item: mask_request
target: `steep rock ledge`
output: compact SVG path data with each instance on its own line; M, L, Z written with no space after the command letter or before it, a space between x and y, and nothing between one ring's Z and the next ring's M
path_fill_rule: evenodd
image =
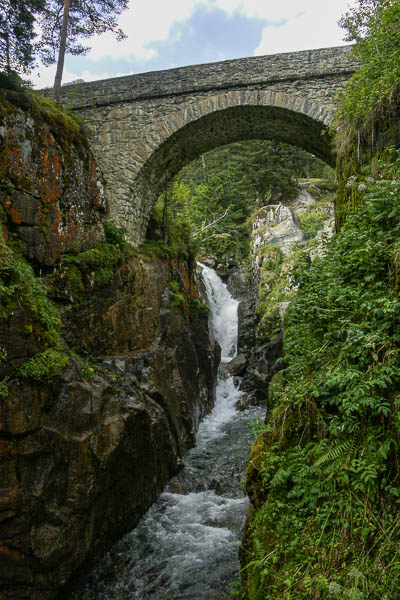
M188 318L183 310L169 308L162 297L170 276L169 266L163 261L148 263L137 257L118 271L112 293L100 301L95 294L75 317L74 312L65 319L66 338L103 356L96 361L94 375L86 380L81 361L72 359L65 370L51 383L35 383L16 377L8 379L8 396L2 399L2 416L0 434L2 493L0 519L0 578L3 595L6 600L28 598L39 600L53 598L72 573L84 573L119 536L133 528L162 490L166 482L180 467L184 453L194 442L194 433L200 418L212 408L217 351L209 345L206 318Z
M179 470L185 451L194 443L194 433L201 417L212 409L219 349L209 343L207 321L204 311L196 310L196 289L189 262L183 258L169 260L123 248L118 240L107 246L104 233L101 179L89 150L76 169L74 154L81 146L75 138L67 149L58 143L54 127L33 111L6 105L1 124L2 156L9 156L11 138L16 161L6 160L0 183L2 213L0 217L0 275L3 281L0 296L0 600L51 600L70 579L84 574L116 539L131 529L158 496L168 479ZM52 169L58 154L65 169L54 178L56 190L51 200L38 188L47 182L48 171L24 171L24 147L34 165L45 152L41 132L47 132ZM37 132L31 141L16 133L16 120ZM27 261L47 272L46 278L35 275ZM52 224L66 224L48 229L50 214L59 215ZM42 356L56 360L55 364L42 364ZM31 207L39 212L30 221ZM67 200L73 189L74 206ZM30 181L17 179L18 171ZM29 227L32 234L24 237L25 227Z
M0 207L8 217L8 225L11 232L17 232L17 237L25 244L29 258L45 266L54 265L73 244L81 249L86 249L105 239L102 221L106 213L106 205L104 183L100 170L89 148L88 143L78 124L47 102L20 92L0 90Z
M307 250L311 261L323 252L324 240L332 235L334 226L332 196L332 184L319 179L320 188L312 181L299 181L297 197L289 202L281 202L258 207L253 217L250 244L250 268L228 264L213 265L226 282L230 291L239 302L238 315L238 356L232 363L230 369L232 374L240 376L240 388L244 393L239 408L243 408L249 404L267 403L269 381L282 367L283 342L282 319L294 292L290 275L297 254L303 250Z

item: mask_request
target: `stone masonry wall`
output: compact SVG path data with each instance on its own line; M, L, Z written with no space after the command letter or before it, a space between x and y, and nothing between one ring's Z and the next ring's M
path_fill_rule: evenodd
M317 78L329 75L348 75L354 72L357 65L351 54L351 46L345 46L253 57L182 67L166 70L126 76L70 86L64 86L63 91L71 105L78 108L109 105L113 103L123 102L188 93L263 84L282 81Z

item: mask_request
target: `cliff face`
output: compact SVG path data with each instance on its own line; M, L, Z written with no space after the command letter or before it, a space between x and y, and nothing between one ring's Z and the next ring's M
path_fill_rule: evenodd
M1 125L2 156L9 156L11 145L16 161L6 161L7 171L2 173L0 202L3 206L0 246L0 600L46 600L54 597L69 579L84 573L118 537L133 528L161 491L169 478L179 469L185 452L194 442L194 432L201 417L211 409L219 350L209 344L207 319L194 300L196 290L189 263L182 258L167 260L131 250L117 235L104 235L101 179L88 149L75 165L74 160L82 145L73 141L68 149L58 144L52 127L30 111L9 110ZM16 120L37 133L28 144L6 119ZM57 164L64 165L54 176L54 194L51 198L42 191ZM29 259L48 272L46 278L35 275L28 263ZM51 153L49 171L40 171L39 164L46 152ZM48 151L43 140L49 140Z
M295 292L291 279L291 272L300 252L307 249L310 262L323 252L322 240L330 237L333 232L333 212L331 183L319 180L320 189L311 181L300 182L297 197L284 203L272 204L259 207L253 219L250 241L250 271L244 268L218 266L220 273L225 278L230 289L239 301L238 356L230 366L231 372L241 376L240 389L244 392L240 405L240 409L249 404L267 404L268 386L273 377L282 367L283 339L282 318Z
M74 243L84 250L105 239L101 220L106 212L104 187L101 173L78 124L60 112L48 101L41 101L17 92L3 91L0 95L0 206L7 215L11 232L18 232L18 238L26 244L29 258L47 266L55 264L64 252Z

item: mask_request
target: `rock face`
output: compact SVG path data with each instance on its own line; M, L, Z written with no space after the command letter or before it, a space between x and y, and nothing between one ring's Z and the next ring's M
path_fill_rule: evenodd
M29 257L46 266L55 264L73 244L81 249L86 249L105 239L102 221L106 212L105 192L101 173L84 137L60 114L59 123L34 100L18 92L4 92L0 97L0 204L8 217L13 230L18 232L18 236L27 246Z
M321 201L321 191L314 183L307 181L300 183L297 198L288 204L269 204L258 209L252 225L250 258L251 266L250 276L245 269L226 265L217 265L221 275L227 282L229 289L240 302L238 310L239 321L238 342L238 351L240 358L240 368L233 362L233 374L241 374L240 389L244 391L247 404L267 403L268 382L282 366L283 341L282 324L283 317L290 303L289 297L293 290L290 283L291 253L298 246L306 247L306 237L301 225L302 214L322 228L315 236L316 242L309 251L310 261L324 252L324 240L332 235L334 222L332 205L329 198ZM267 308L258 309L261 303L268 304Z
M252 225L253 232L252 241L252 253L257 254L262 246L266 244L272 244L277 245L285 255L297 244L305 240L304 234L300 227L299 221L291 208L280 203L276 205L268 205L260 209Z
M322 200L320 190L310 182L300 183L298 197L288 206L266 206L260 209L253 225L251 249L251 273L256 305L259 309L252 349L250 347L249 367L242 381L242 387L249 386L250 393L254 393L253 388L268 394L268 404L273 403L274 390L282 375L277 373L284 365L283 329L285 324L283 318L296 292L291 273L294 265L294 255L291 251L299 244L307 254L310 262L324 253L324 241L333 235L334 221L332 199L327 193ZM245 484L250 503L239 554L242 570L241 598L250 600L256 592L249 583L252 577L253 543L252 532L257 513L264 501L264 488L261 484L260 475L265 457L261 434L252 445L246 476Z
M81 362L73 360L55 381L47 384L22 381L19 377L8 380L8 396L1 399L0 450L1 493L0 500L0 588L6 600L26 599L43 600L52 598L72 574L83 574L117 538L131 529L161 492L167 481L180 467L184 453L194 442L195 430L201 417L212 408L215 373L218 360L218 350L209 346L207 319L189 319L183 311L167 307L162 297L171 273L165 262L147 263L136 258L118 273L113 290L107 290L106 298L89 297L85 307L65 319L65 337L75 344L102 355L91 378L85 379Z
M197 293L188 261L168 260L130 250L106 268L106 257L119 252L120 244L102 244L78 255L76 247L89 248L104 236L100 204L101 188L90 153L74 166L76 145L68 159L45 123L32 122L30 113L9 108L7 128L2 120L1 137L6 158L13 143L16 162L6 159L6 173L0 179L0 200L4 208L0 221L0 281L5 287L0 286L0 600L51 600L66 583L85 573L115 540L134 527L165 486L168 479L180 469L185 451L192 445L198 422L212 408L219 349L209 343L206 315L189 309ZM60 167L53 179L53 194L50 198L42 188L51 176L47 170L41 183L39 162L47 151L39 135L25 143L24 131L47 132L50 171L60 162ZM32 358L52 352L63 360L54 371L23 371L20 367ZM50 300L40 296L45 286L26 264L26 257L47 269ZM48 217L46 228L58 213L65 222L65 229L55 228L45 237L36 221ZM50 267L71 243L76 241L72 263L58 262L54 270ZM14 246L20 247L27 227L34 232L23 254L12 254ZM23 263L31 285L26 287L16 278ZM27 169L26 181L18 184L13 168ZM15 306L6 292L16 285L19 293ZM57 320L56 308L61 316L61 326Z

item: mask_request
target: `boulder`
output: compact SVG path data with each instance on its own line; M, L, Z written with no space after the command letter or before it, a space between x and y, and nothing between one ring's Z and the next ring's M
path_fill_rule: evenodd
M247 360L244 354L239 354L228 363L227 368L230 374L235 376L239 376L243 374L246 368L247 364Z
M305 237L300 227L298 219L290 207L280 204L266 206L260 209L252 225L252 252L255 256L259 249L266 244L274 244L279 247L282 252L286 254L297 244L304 241Z

